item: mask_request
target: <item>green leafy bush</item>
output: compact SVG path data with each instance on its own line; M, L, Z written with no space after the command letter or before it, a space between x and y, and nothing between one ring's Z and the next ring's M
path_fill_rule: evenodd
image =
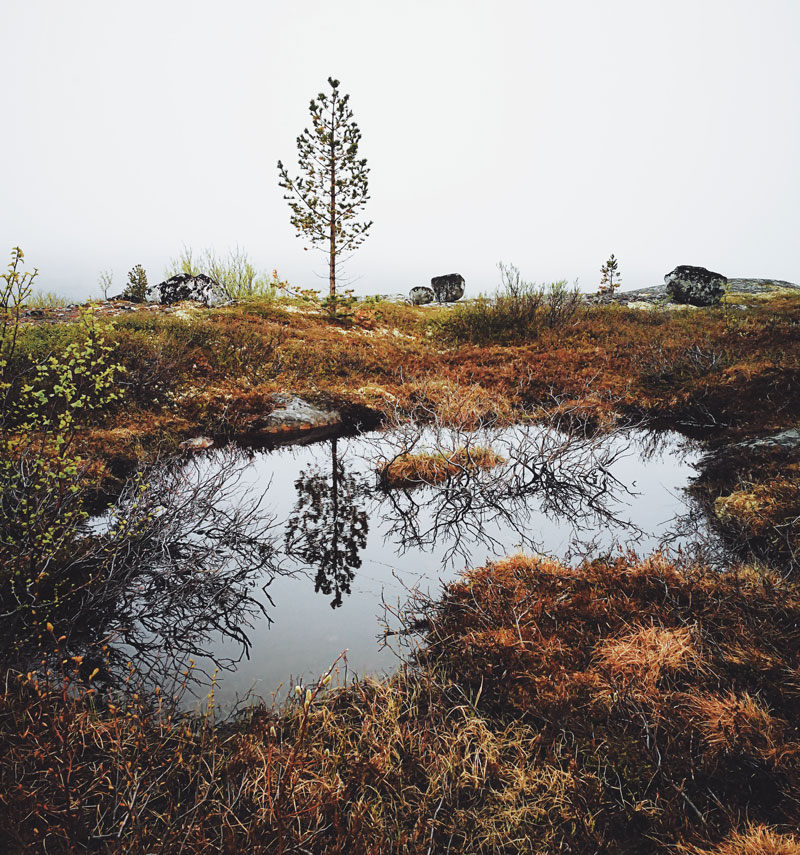
M22 272L23 254L17 247L0 286L0 566L3 603L34 609L39 601L39 591L47 587L50 598L59 595L51 577L62 556L80 552L81 528L85 520L81 482L83 462L73 447L78 425L119 397L116 381L121 367L112 360L113 350L92 315L87 312L68 343L56 353L31 347L29 336L20 334L20 309L28 298L38 271Z

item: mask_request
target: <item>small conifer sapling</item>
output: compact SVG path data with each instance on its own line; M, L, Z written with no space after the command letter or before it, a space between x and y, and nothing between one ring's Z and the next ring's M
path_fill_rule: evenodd
M619 286L621 281L618 271L618 262L613 253L601 268L602 279L599 289L600 295L612 295Z
M129 271L128 276L129 281L123 293L123 298L139 304L147 301L147 295L148 282L145 270L141 265L137 264Z

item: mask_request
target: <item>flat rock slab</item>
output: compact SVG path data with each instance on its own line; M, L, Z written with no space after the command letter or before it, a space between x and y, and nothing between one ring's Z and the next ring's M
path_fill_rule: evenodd
M143 312L152 314L181 316L203 308L200 304L190 301L167 306L154 303L134 303L122 300L109 300L105 301L97 301L92 304L71 304L66 306L25 309L20 316L21 323L42 324L69 323L78 321L84 312L90 310L95 317L108 318Z
M792 428L767 436L744 441L736 444L734 448L767 449L800 450L800 428Z
M312 430L325 427L333 427L342 425L343 421L341 413L336 410L323 409L297 396L280 393L271 395L271 402L277 406L268 415L258 421L258 429L260 433L271 434L285 432L296 432Z
M616 302L632 308L645 308L646 304L655 305L668 304L675 307L679 304L672 304L665 284L616 293L612 296L599 297L595 295L588 295L588 302ZM800 293L800 285L781 280L762 279L732 278L728 280L726 292L733 295L738 294L746 295L771 294L783 292L795 292Z
M784 290L793 291L800 291L800 285L781 280L761 279L734 278L728 280L728 292L733 293L755 294L772 293Z

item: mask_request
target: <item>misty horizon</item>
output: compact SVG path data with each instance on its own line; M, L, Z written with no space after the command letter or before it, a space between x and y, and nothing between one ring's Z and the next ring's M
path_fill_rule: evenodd
M800 281L797 214L800 62L795 49L800 10L791 0L682 2L523 3L410 2L401 9L348 0L332 8L316 1L299 8L241 2L223 8L207 2L110 6L91 0L73 9L48 0L34 4L10 0L0 13L5 113L12 129L0 142L5 204L0 215L0 236L7 251L21 245L29 268L39 267L38 288L78 299L99 295L99 272L114 270L113 294L123 291L129 269L141 263L155 284L184 247L222 253L239 246L260 271L274 270L297 287L326 289L326 261L296 237L278 181L277 160L296 170L296 137L308 124L308 101L335 75L346 92L363 135L361 151L370 166L370 236L342 271L358 295L404 293L438 275L457 271L465 277L468 297L499 285L498 261L515 264L527 281L577 281L584 292L598 289L603 261L616 254L623 291L662 283L665 274L680 264L700 265L728 276Z

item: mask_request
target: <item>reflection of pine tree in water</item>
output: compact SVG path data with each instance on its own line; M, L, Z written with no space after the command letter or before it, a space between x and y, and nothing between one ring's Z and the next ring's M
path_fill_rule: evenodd
M337 454L337 439L331 440L331 469L328 475L319 467L303 470L295 483L298 498L286 531L286 549L288 554L316 570L315 590L326 595L335 594L330 604L334 608L341 606L343 594L350 594L354 570L361 566L359 551L365 547L368 529L367 514L355 505L361 490L354 478L345 474L344 467Z

